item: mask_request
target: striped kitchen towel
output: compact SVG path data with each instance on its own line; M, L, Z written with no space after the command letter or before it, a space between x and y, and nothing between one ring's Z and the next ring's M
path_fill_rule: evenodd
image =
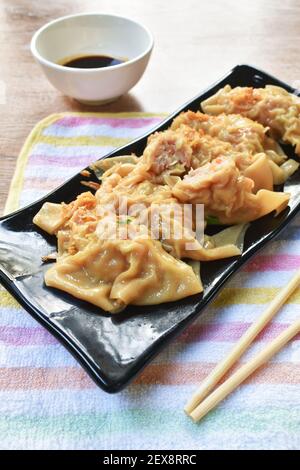
M0 290L0 448L19 449L230 449L296 449L300 447L300 337L296 338L290 344L198 424L193 424L183 412L183 406L197 385L224 356L253 320L257 318L279 289L288 282L294 270L300 266L300 217L236 276L201 317L161 353L127 389L117 395L109 395L98 388L60 343L29 316L5 290ZM161 120L162 116L151 114L109 114L65 113L51 116L39 123L30 135L20 155L6 206L7 212L24 205L43 195L100 156L144 133ZM243 358L242 362L248 359L300 315L300 295L298 291L288 302Z

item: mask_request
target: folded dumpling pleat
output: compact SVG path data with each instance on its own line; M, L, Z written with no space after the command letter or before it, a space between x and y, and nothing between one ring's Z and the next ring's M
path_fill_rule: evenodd
M229 84L216 93L200 104L205 113L213 115L218 115L223 113L230 114L232 113L239 114L257 121L263 125L269 127L271 133L273 137L280 138L285 142L295 146L295 150L298 155L300 154L300 102L299 97L286 91L285 89L277 86L268 85L264 88L240 87L231 88Z
M254 220L275 210L278 213L284 209L287 205L289 200L289 193L275 192L264 189L259 190L257 194L253 194L254 184L253 180L241 174L232 160L219 158L195 170L193 170L180 181L173 186L172 191L175 197L182 202L189 202L195 204L204 204L206 215L216 216L221 223L226 224L233 224L247 222Z
M151 239L117 240L103 240L93 241L81 251L73 255L63 257L52 267L45 274L46 285L60 289L81 299L89 302L109 312L116 312L129 304L146 305L178 300L187 296L202 292L203 288L199 279L190 266L166 253L159 242Z

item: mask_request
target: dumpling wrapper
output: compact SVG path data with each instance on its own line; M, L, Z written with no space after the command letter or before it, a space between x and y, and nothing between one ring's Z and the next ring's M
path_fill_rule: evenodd
M38 213L34 216L33 221L34 224L51 235L56 234L59 229L64 226L67 221L77 212L88 212L94 210L96 205L96 198L90 191L79 194L75 200L68 204L62 203L60 204L48 202L44 203Z
M187 258L192 260L205 261L210 261L237 256L239 256L241 253L240 249L235 245L231 243L226 243L223 245L208 248L204 246L198 241L195 239L182 239L178 240L172 239L174 240L167 240L164 246L171 247L172 249L171 254L180 258Z
M122 165L131 165L132 167L137 164L139 160L137 156L133 154L129 155L125 155L109 158L102 159L95 162L90 165L90 169L93 170L97 178L101 180L103 174L117 165L119 166Z
M112 313L119 311L128 304L141 305L159 304L165 302L178 300L203 291L202 285L190 266L166 253L159 242L149 239L137 239L133 240L117 240L93 241L84 249L76 254L61 259L45 273L45 285L60 289L76 297L89 302L103 309Z
M220 236L215 239L212 237L206 237L211 239L210 246L205 246L206 244L196 238L196 234L192 229L192 220L187 220L189 216L187 214L183 218L183 212L176 213L176 208L180 211L180 205L176 204L172 205L168 203L168 209L159 211L159 219L156 221L156 229L158 225L160 230L157 234L160 237L163 248L174 257L180 259L184 258L201 261L211 261L241 255L241 250L235 244L237 237L233 237L229 229L225 230L226 234L223 238ZM148 217L151 213L151 207L148 212ZM152 212L152 220L154 220Z
M278 86L270 85L266 85L265 88L239 87L231 88L230 84L226 86L200 104L205 113L210 114L215 116L224 113L229 114L233 113L240 114L256 121L268 127L273 137L280 138L285 142L295 146L296 153L300 156L300 102L299 97Z
M212 236L206 236L206 242L215 247L209 248L205 247L206 253L211 255L211 257L205 260L207 261L226 258L240 255L243 250L245 234L249 224L241 224L232 226L225 229ZM196 276L201 279L200 261L193 259L187 259L186 261L189 266L191 266ZM228 256L225 255L228 253Z
M240 174L233 161L220 158L197 169L193 170L180 181L176 183L172 189L173 194L181 202L187 202L195 204L204 204L206 215L211 216L216 216L222 224L234 224L248 222L255 220L273 211L280 212L287 206L290 197L288 193L280 192L275 192L264 189L259 190L257 194L253 194L254 181Z
M193 258L195 259L199 259L203 261L209 261L231 257L238 256L242 253L244 244L244 240L245 234L249 224L238 224L224 229L212 236L206 236L206 241L202 247L201 258Z
M257 155L257 157L254 162L243 171L243 175L253 180L254 184L253 192L256 193L259 189L264 189L272 191L273 189L273 183L274 181L272 168L275 167L279 168L274 162L269 160L266 155L262 153Z
M51 235L55 234L60 227L64 224L67 219L66 208L63 204L59 204L47 202L43 204L43 205L39 212L35 216L33 219L33 223L46 232Z

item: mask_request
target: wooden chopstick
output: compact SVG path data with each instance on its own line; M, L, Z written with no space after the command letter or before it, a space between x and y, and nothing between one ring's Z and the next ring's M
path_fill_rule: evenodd
M241 356L256 337L273 317L294 291L300 285L300 270L298 270L289 282L278 294L263 313L249 328L242 336L226 358L218 364L203 382L186 405L184 409L188 415L192 415L193 411L197 406L210 392L217 384L226 373Z
M298 320L288 327L263 350L247 363L244 365L222 384L217 388L201 403L194 409L190 415L195 422L199 421L202 418L231 392L237 387L250 375L274 355L291 339L300 331L300 320Z

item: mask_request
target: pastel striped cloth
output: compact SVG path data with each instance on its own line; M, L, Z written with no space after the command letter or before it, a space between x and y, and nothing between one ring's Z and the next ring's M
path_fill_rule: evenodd
M198 384L230 349L252 321L256 319L281 286L287 283L295 269L300 266L300 217L238 274L232 280L203 315L149 365L133 384L119 394L109 396L97 387L67 351L43 328L32 319L5 290L0 291L0 447L6 449L145 449L296 449L300 447L300 337L296 338L265 367L258 372L196 426L184 415L183 406ZM52 116L39 123L29 137L21 153L7 203L7 211L28 203L44 194L90 162L120 145L144 133L161 119L160 115L144 114L83 114L65 113ZM298 291L288 302L242 360L247 360L300 315L300 294Z

